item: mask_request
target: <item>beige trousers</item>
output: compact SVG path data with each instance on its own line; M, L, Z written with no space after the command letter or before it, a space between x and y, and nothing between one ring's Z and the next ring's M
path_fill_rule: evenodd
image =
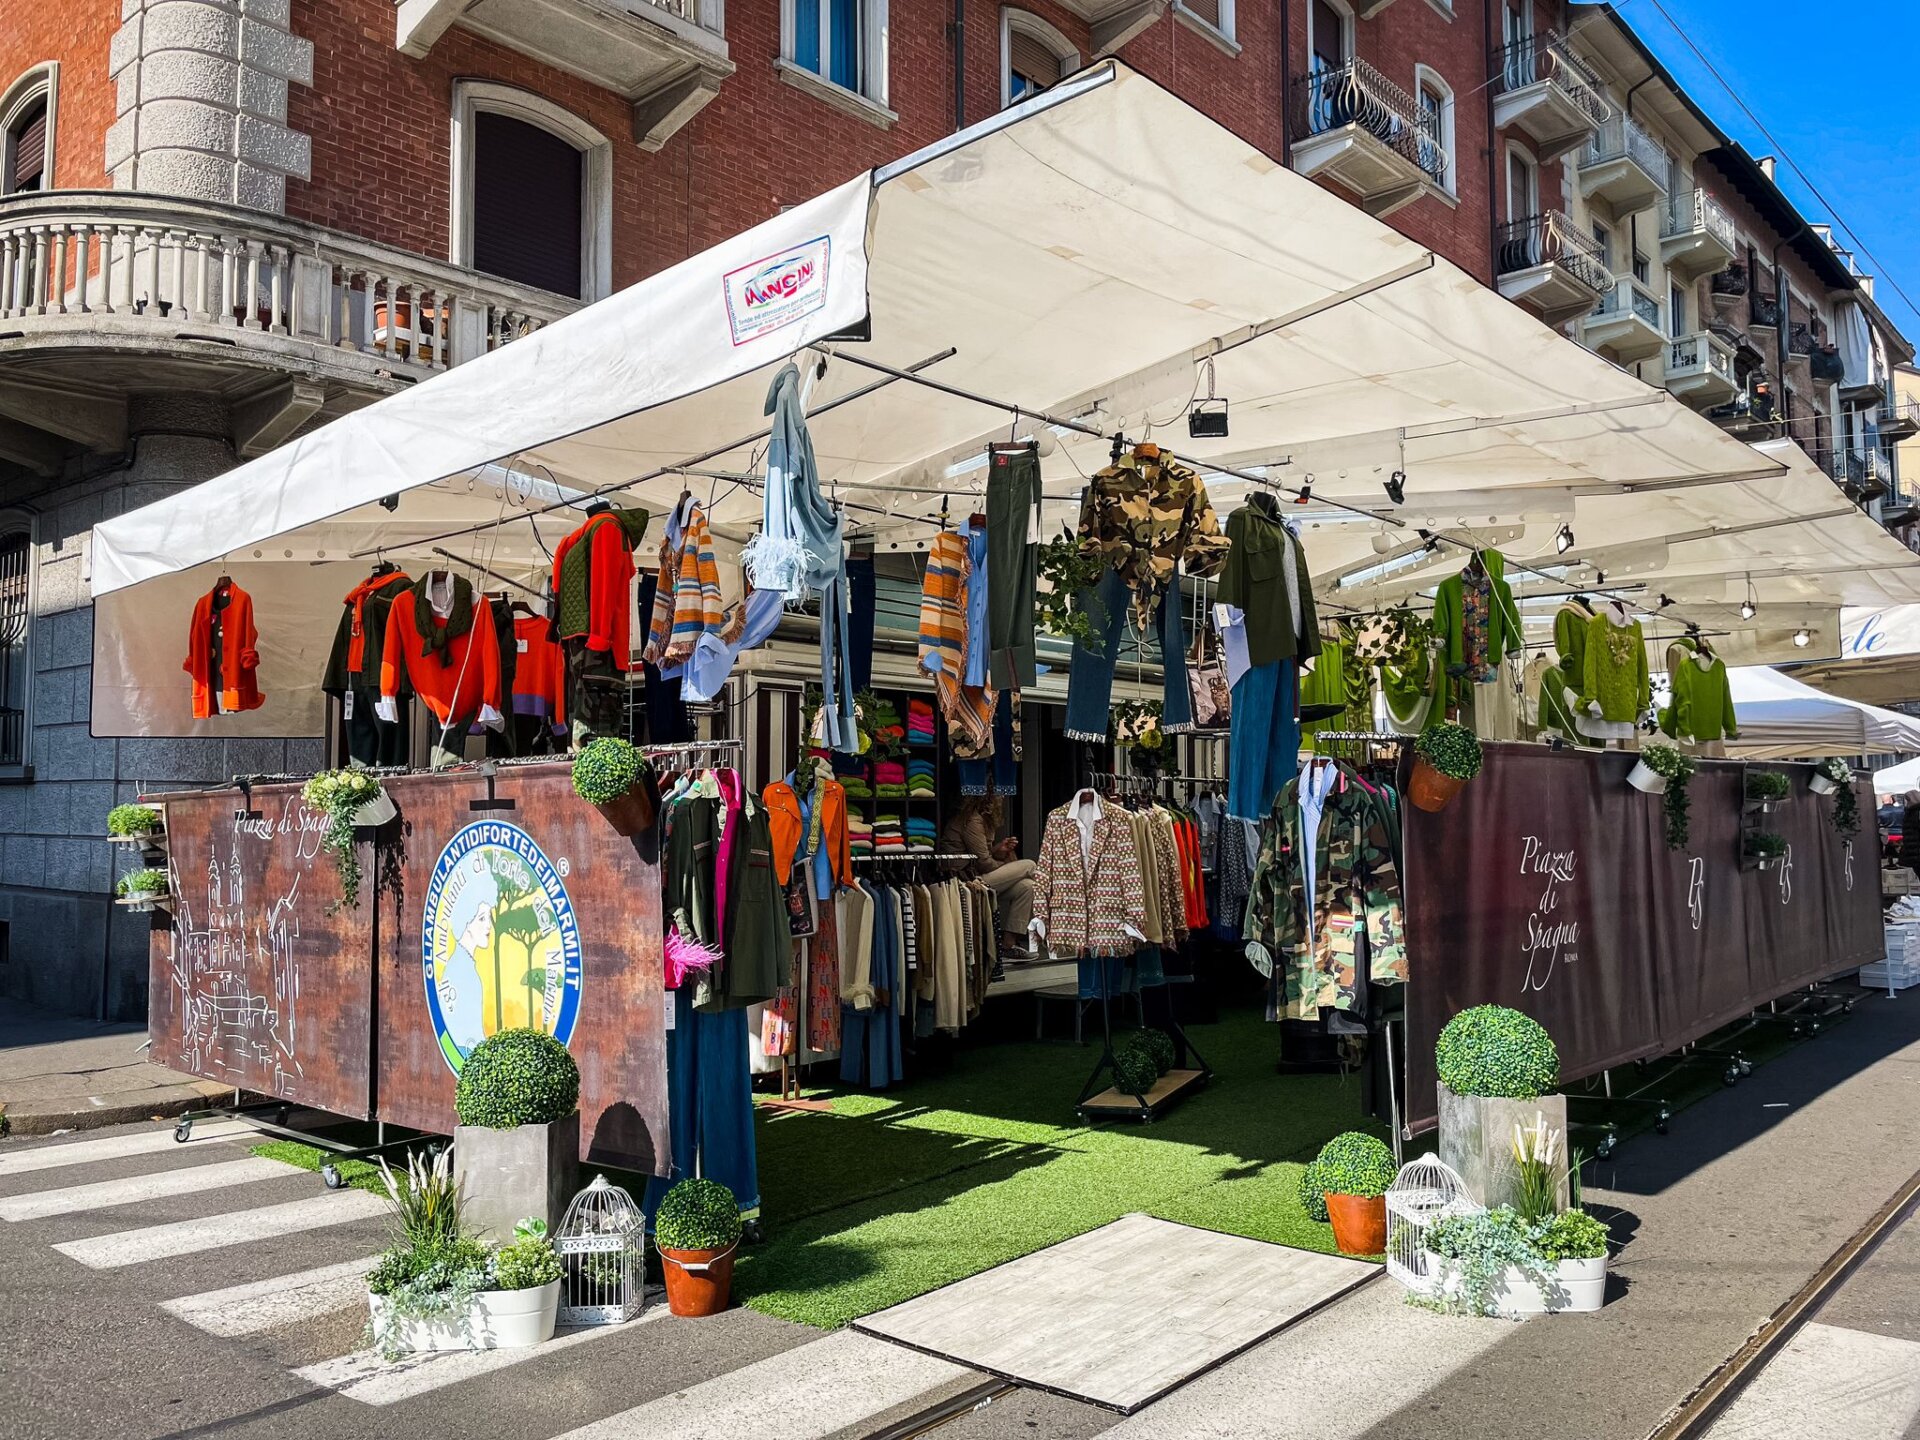
M1016 859L1002 864L978 877L995 895L1001 932L1025 936L1032 911L1034 860Z

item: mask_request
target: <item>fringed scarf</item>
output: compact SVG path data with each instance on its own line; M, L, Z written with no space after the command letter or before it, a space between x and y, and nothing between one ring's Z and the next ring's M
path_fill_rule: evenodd
M933 676L942 710L949 722L951 751L958 757L971 758L992 754L993 692L964 684L967 631L966 588L971 567L966 536L943 529L934 539L928 558L921 603L919 657L920 669Z
M429 596L435 576L449 572L428 572L413 588L415 628L421 640L423 657L438 654L443 665L452 664L451 645L454 640L466 634L472 627L474 614L472 586L463 576L448 574L452 589L451 608L444 624L440 624Z

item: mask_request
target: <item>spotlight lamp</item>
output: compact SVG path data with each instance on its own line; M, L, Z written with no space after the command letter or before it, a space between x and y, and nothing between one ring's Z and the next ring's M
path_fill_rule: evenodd
M1385 491L1391 503L1397 506L1405 503L1405 488L1407 477L1405 470L1394 470L1384 484Z
M1811 632L1804 627L1794 632L1792 639L1795 646L1801 648L1806 648L1811 642Z
M1747 582L1747 593L1739 609L1740 617L1744 620L1752 620L1757 612L1757 605L1750 577Z
M1303 506L1312 503L1312 489L1315 478L1312 473L1308 473L1303 476L1301 488L1295 499L1294 504Z
M1556 534L1555 540L1557 553L1565 554L1575 545L1575 537L1570 525L1563 523Z

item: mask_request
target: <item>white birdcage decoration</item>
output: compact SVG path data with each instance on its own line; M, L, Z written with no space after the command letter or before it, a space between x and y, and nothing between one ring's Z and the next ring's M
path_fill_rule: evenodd
M1439 1282L1423 1243L1427 1228L1441 1218L1477 1213L1484 1209L1472 1197L1464 1181L1451 1167L1430 1155L1404 1164L1385 1197L1388 1233L1386 1267L1389 1275L1417 1294L1432 1294Z
M574 1198L567 1210L553 1244L563 1268L563 1284L557 1324L574 1326L624 1324L642 1311L644 1294L644 1217L630 1195L600 1174Z

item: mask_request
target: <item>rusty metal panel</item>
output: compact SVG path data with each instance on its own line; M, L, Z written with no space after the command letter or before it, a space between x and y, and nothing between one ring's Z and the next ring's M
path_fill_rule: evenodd
M596 809L574 795L566 763L501 769L493 794L512 808L473 809L490 796L485 778L472 772L397 777L385 783L401 814L399 832L381 866L378 984L380 1027L376 1112L389 1121L444 1134L452 1129L456 1069L479 1040L499 1029L534 1024L562 1037L580 1065L582 1159L649 1173L666 1173L668 1140L659 875L645 840L620 838Z
M232 788L167 797L164 802L175 905L171 920L155 924L151 948L150 1023L153 1061L173 1069L340 1115L369 1118L372 916L369 885L356 909L332 911L341 895L333 860L319 849L324 819L302 802L298 784L255 787L249 801Z

